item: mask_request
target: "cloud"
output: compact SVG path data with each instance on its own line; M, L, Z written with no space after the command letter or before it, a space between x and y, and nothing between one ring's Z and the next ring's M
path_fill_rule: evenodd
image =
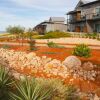
M9 0L12 2L16 4L17 5L29 8L33 8L41 10L52 11L61 12L66 10L68 10L66 9L71 7L70 1L66 0Z
M15 15L14 14L2 11L0 11L0 30L4 30L10 25L14 26L15 25L20 25L26 28L30 28L29 27L33 28L34 26L38 24L42 21L48 18L50 16L44 16L38 17L28 16L26 17Z
M27 28L29 27L33 27L42 21L49 19L49 17L54 16L65 16L66 12L74 9L74 7L76 4L78 0L1 0L0 3L0 30L5 30L5 28L9 25L19 25L23 26Z

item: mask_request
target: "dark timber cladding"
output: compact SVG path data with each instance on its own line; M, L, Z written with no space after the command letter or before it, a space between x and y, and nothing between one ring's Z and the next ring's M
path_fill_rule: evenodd
M80 0L76 6L74 10L67 13L67 19L68 17L67 21L68 27L68 31L79 32L86 32L91 33L95 32L100 33L100 0L90 1L92 0L88 1L84 0Z

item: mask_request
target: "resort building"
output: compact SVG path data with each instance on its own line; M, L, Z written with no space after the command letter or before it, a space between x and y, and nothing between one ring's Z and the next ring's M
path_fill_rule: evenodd
M60 31L64 31L63 32L67 31L67 25L65 23L65 18L63 17L50 17L50 19L46 21L42 22L36 26L35 26L33 30L39 33L40 34L44 34L45 32L54 31L58 31L56 30Z
M88 1L84 0L80 0L73 11L68 12L67 15L68 31L75 32L80 32L91 33L95 32L100 33L100 0L90 1L89 3L89 0Z

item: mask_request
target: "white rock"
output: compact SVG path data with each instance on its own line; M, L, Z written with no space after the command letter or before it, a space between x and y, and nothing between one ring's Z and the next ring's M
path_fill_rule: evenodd
M81 65L81 61L75 56L70 56L66 58L63 62L64 65L69 68L80 67Z

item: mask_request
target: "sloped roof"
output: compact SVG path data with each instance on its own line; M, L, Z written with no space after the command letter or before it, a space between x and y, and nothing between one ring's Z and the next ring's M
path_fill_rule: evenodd
M82 5L80 6L90 5L96 3L100 3L100 0L90 0L92 1L87 1L89 2L85 3Z
M82 4L86 4L92 1L90 0L80 0L84 3Z
M64 22L65 20L65 18L63 17L50 17L49 21L52 22L61 21L59 22Z
M100 0L79 0L79 1L75 8L76 9L81 6L89 4L94 3L99 1L100 3Z

